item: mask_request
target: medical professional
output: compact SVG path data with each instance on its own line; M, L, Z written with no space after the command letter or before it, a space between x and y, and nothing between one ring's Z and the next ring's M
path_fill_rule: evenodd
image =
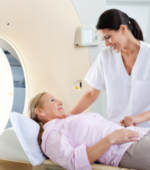
M87 73L84 79L91 87L81 98L74 108L68 113L77 114L82 112L92 104L98 97L101 91L106 91L108 99L109 107L107 118L109 120L120 124L120 122L125 124L125 126L129 126L135 124L141 127L150 127L150 118L150 45L144 42L142 32L138 24L134 19L129 17L126 13L116 9L110 9L101 14L101 15L96 26L100 36L104 39L106 48L102 50L92 65L90 69Z

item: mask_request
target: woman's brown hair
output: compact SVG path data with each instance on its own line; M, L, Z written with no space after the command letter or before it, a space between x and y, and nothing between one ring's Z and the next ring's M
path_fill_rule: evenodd
M41 99L41 97L45 94L47 93L45 92L41 93L40 93L31 99L29 103L28 110L29 117L35 121L40 125L40 129L38 137L38 141L40 148L41 146L42 140L41 138L44 131L43 127L43 123L39 120L37 114L35 113L35 109L38 108L40 108L43 104L44 103Z
M131 18L125 13L117 9L110 9L108 10L107 10L101 14L98 20L98 22L96 26L97 30L104 29L108 29L117 31L118 30L119 30L121 24L126 25L127 25L128 29L132 32L133 35L136 39L144 41L143 34L141 29L139 25L135 19Z

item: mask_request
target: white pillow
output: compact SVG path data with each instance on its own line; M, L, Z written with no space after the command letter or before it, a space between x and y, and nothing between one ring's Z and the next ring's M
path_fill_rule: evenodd
M33 120L23 115L16 112L11 112L9 115L11 122L18 138L21 144L21 145L27 156L31 162L33 166L35 166L41 164L46 158L43 154L38 143L38 140L37 140L40 128L39 124L37 123Z

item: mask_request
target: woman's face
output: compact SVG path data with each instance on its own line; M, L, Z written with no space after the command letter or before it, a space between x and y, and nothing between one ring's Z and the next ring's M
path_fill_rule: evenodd
M125 37L126 33L125 35L126 29L126 27L121 25L119 30L115 31L114 30L104 29L98 30L99 33L102 39L103 38L105 42L106 47L107 46L109 46L117 53L124 49L126 42L126 35Z
M40 119L42 115L43 117L44 115L43 119L44 117L44 120L49 121L56 118L60 119L68 117L67 116L67 115L62 106L63 106L63 103L55 98L55 97L48 93L44 94L41 98L41 99L43 103L44 104L40 107L38 111L40 110L40 114L38 114L38 115ZM35 111L37 113L36 109ZM37 109L39 108L35 108Z

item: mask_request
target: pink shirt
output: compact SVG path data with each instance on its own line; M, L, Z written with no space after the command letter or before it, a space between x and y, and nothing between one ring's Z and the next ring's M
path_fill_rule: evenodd
M92 112L94 113L83 113L76 115L70 115L65 119L55 119L46 123L44 126L44 132L42 136L42 149L46 156L47 156L54 162L69 170L92 170L91 166L88 159L86 149L91 146L92 146L98 142L106 136L118 129L124 129L124 127L112 122L105 120L100 114ZM99 157L97 161L103 164L114 166L118 166L119 163L122 157L128 148L133 142L127 142L129 143L117 144L113 145L100 157ZM149 133L150 129L148 128L142 128L133 126L127 128L139 133L141 138L148 133Z

